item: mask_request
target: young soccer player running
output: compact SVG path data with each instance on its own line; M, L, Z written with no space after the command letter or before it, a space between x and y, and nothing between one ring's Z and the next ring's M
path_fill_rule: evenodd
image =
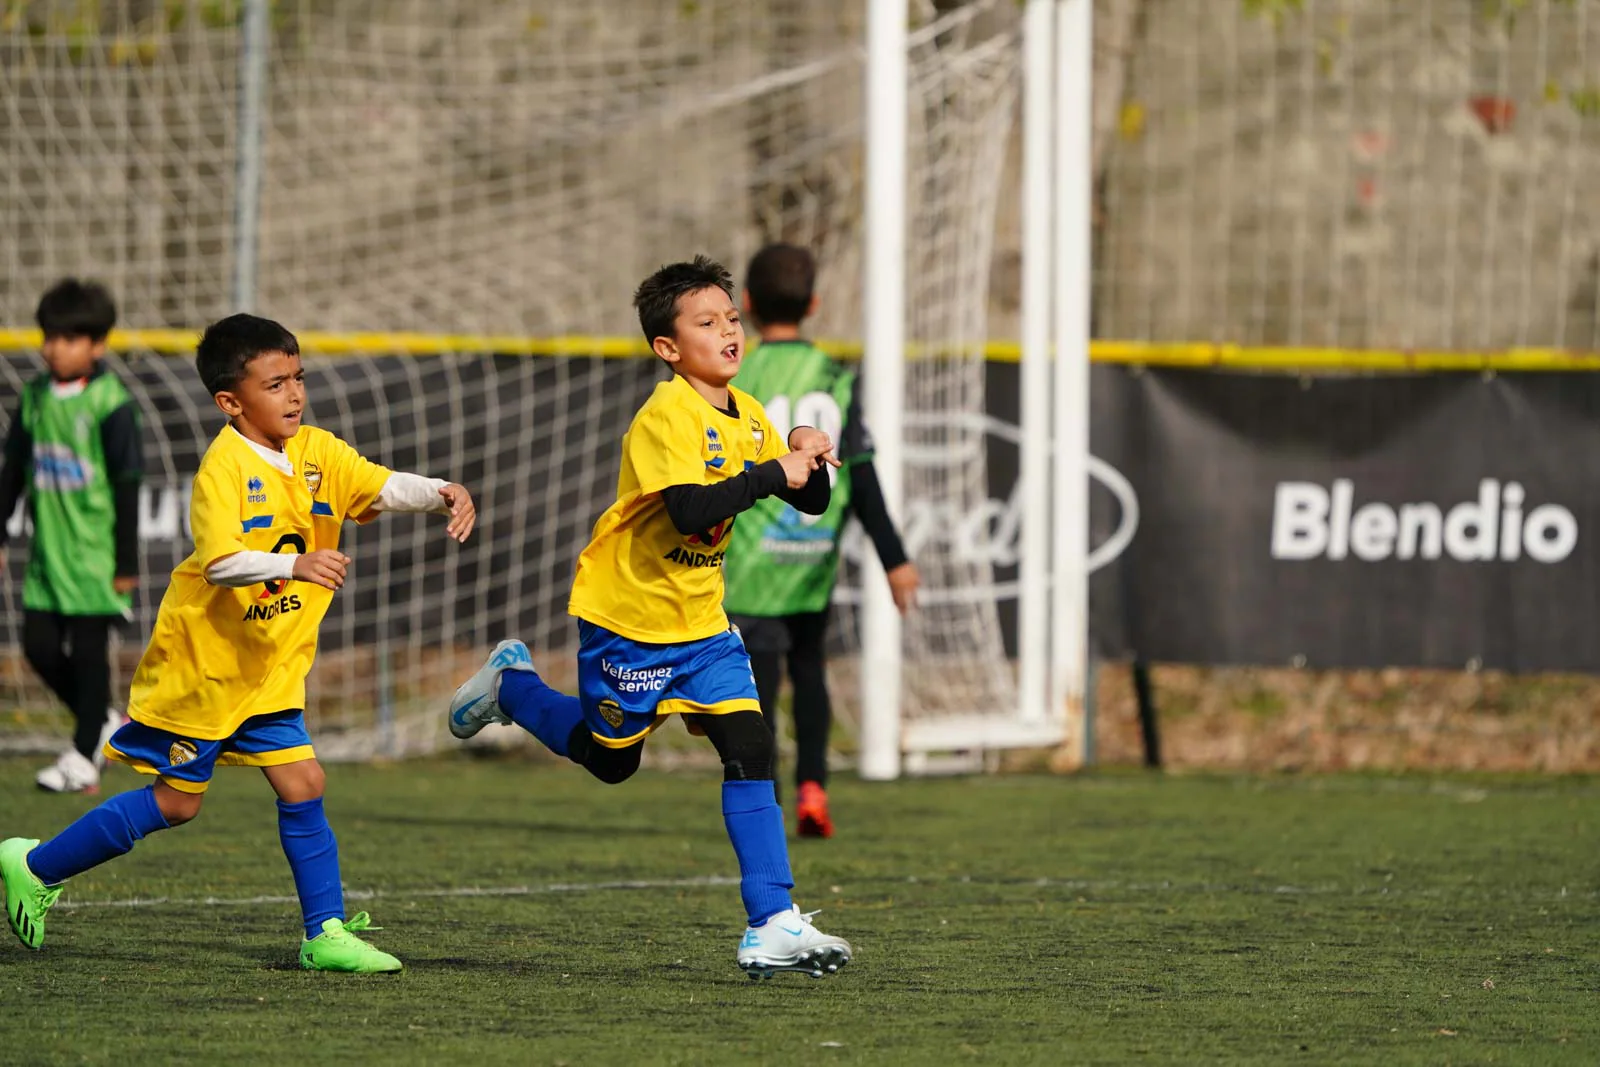
M777 243L759 250L747 268L743 307L756 319L762 344L744 361L735 382L762 403L780 430L792 422L811 422L840 439L839 457L842 463L827 510L817 518L806 518L778 498L760 500L736 527L727 554L725 607L748 647L764 714L775 733L785 656L791 681L796 763L796 823L799 836L827 838L834 832L826 790L831 703L826 681L825 636L845 522L854 513L866 530L884 567L895 604L903 615L913 606L920 580L889 515L873 464L871 439L860 414L857 375L802 338L801 323L816 312L814 257L805 249Z
M336 841L323 811L324 773L315 757L303 716L306 677L314 656L319 624L346 579L350 560L337 549L343 520L367 521L383 511L447 512L449 536L464 542L476 522L473 500L461 485L388 471L325 430L301 425L307 398L297 338L278 323L242 313L222 320L205 331L196 356L200 377L229 421L204 454L194 481L190 520L196 549L174 571L148 645L132 681L128 724L117 730L106 747L110 757L156 777L154 785L116 795L44 843L15 837L0 843L0 874L10 926L27 947L39 950L45 939L45 918L67 879L129 851L141 837L194 819L217 764L260 767L277 794L279 835L300 899L305 929L298 959L305 969L362 972L399 971L401 962L355 936L372 925L365 911L346 920Z
M111 708L110 630L131 616L131 594L138 582L138 495L142 472L138 407L121 381L102 364L117 311L109 293L100 285L68 278L46 291L36 311L47 372L25 386L9 425L0 472L0 569L5 566L6 523L25 489L34 529L23 590L23 647L28 662L71 712L77 722L71 746L35 777L39 788L58 793L98 791L102 745L122 720Z
M579 696L551 690L534 672L526 645L515 639L500 642L482 668L459 688L450 706L450 729L464 739L491 723L515 723L604 782L618 784L637 771L646 737L671 714L682 714L690 731L708 736L723 763L722 802L725 824L739 863L747 924L735 960L753 979L791 970L822 977L850 961L851 945L819 931L793 904L786 838L772 780L775 740L763 719L745 648L722 610L722 561L735 517L766 496L778 496L809 515L827 509L832 441L817 428L799 427L790 432L787 448L754 398L729 385L743 358L744 332L728 272L706 257L663 267L639 285L634 301L646 340L675 373L656 387L625 433L617 500L599 519L579 559L568 611L579 619Z

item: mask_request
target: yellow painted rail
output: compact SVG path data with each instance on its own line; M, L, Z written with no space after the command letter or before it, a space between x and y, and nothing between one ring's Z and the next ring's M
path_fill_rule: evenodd
M1582 352L1548 348L1517 348L1477 351L1455 351L1254 346L1216 343L1180 343L1098 340L1091 344L1091 358L1097 363L1288 372L1549 371L1600 371L1600 352ZM323 356L430 355L457 353L489 353L530 356L584 356L608 358L644 358L651 354L641 340L628 337L575 335L544 337L505 335L397 333L306 333L298 335L304 352ZM175 356L190 356L198 339L197 330L114 330L109 343L115 350L140 350ZM995 362L1017 362L1021 346L1014 342L990 341L911 347L913 358L978 355ZM42 338L36 329L0 329L0 353L36 351ZM861 342L822 340L818 345L836 356L851 358L861 355Z

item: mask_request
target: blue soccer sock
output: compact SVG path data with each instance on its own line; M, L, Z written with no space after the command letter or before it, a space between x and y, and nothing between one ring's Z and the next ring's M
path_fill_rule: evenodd
M564 757L569 756L568 740L574 728L583 718L579 699L552 689L535 672L509 669L501 672L497 700L499 708L554 753Z
M280 841L291 868L302 910L307 939L319 937L324 919L345 917L337 844L325 814L322 798L294 803L278 802Z
M53 838L34 848L27 857L27 866L45 885L53 886L131 850L134 844L145 836L169 826L156 801L153 785L111 797L75 821Z
M771 916L792 907L789 891L793 887L782 813L778 805L773 780L726 780L722 786L723 811L726 828L739 862L741 877L741 894L751 925L758 926Z

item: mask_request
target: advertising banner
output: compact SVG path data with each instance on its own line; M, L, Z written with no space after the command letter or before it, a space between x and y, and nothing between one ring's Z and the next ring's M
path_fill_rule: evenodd
M1600 374L1300 376L1097 365L1093 370L1091 490L1091 640L1100 655L1203 664L1600 671L1600 567L1590 539L1600 526ZM313 397L333 428L400 468L452 472L473 487L483 513L475 542L454 550L412 521L347 532L363 575L332 612L322 640L331 647L386 637L426 643L442 634L481 640L508 628L564 639L571 564L614 483L619 435L659 374L649 362L480 357L454 362L401 358L312 363ZM1021 451L1049 443L1025 440L1017 428L1017 365L991 362L986 370L986 410L966 415L984 441L988 492L957 501L910 494L897 518L913 558L944 560L973 587L929 592L929 604L984 601L1014 655L1017 540L1024 506L1017 480ZM143 409L147 476L140 503L144 582L136 602L139 629L146 631L170 570L188 551L187 493L201 453L222 421L186 368L160 358L117 362ZM6 359L0 401L10 415L18 383L35 370L31 358ZM949 462L935 451L910 449L907 464ZM869 549L857 530L846 542L847 564ZM847 613L856 595L851 565L838 598ZM10 560L12 594L19 591L25 548ZM12 535L26 542L21 509L9 519ZM572 464L544 461L551 449L572 454Z
M1592 539L1600 520L1600 375L1554 373L1317 377L1099 367L1095 376L1093 450L1131 485L1137 500L1137 530L1125 552L1094 577L1095 636L1104 652L1136 652L1153 661L1329 667L1407 666L1528 671L1600 669L1600 576ZM1094 527L1101 540L1117 520L1098 491Z

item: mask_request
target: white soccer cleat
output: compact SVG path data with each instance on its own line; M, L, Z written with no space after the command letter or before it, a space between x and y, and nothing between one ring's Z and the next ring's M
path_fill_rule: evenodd
M105 762L105 747L114 733L130 719L115 708L108 708L106 722L101 731L93 759L93 763L97 769L103 769Z
M817 979L836 972L853 958L851 945L843 939L823 933L811 924L811 916L818 913L801 913L796 906L770 917L761 927L747 927L737 952L738 965L751 979L770 978L778 971L796 971Z
M499 709L497 698L501 673L509 669L534 672L529 650L521 640L507 639L497 644L484 665L456 690L449 711L449 730L457 739L469 739L490 723L511 724L513 720Z
M52 765L41 770L36 777L36 783L39 788L53 793L96 793L99 787L99 773L94 763L70 747Z

